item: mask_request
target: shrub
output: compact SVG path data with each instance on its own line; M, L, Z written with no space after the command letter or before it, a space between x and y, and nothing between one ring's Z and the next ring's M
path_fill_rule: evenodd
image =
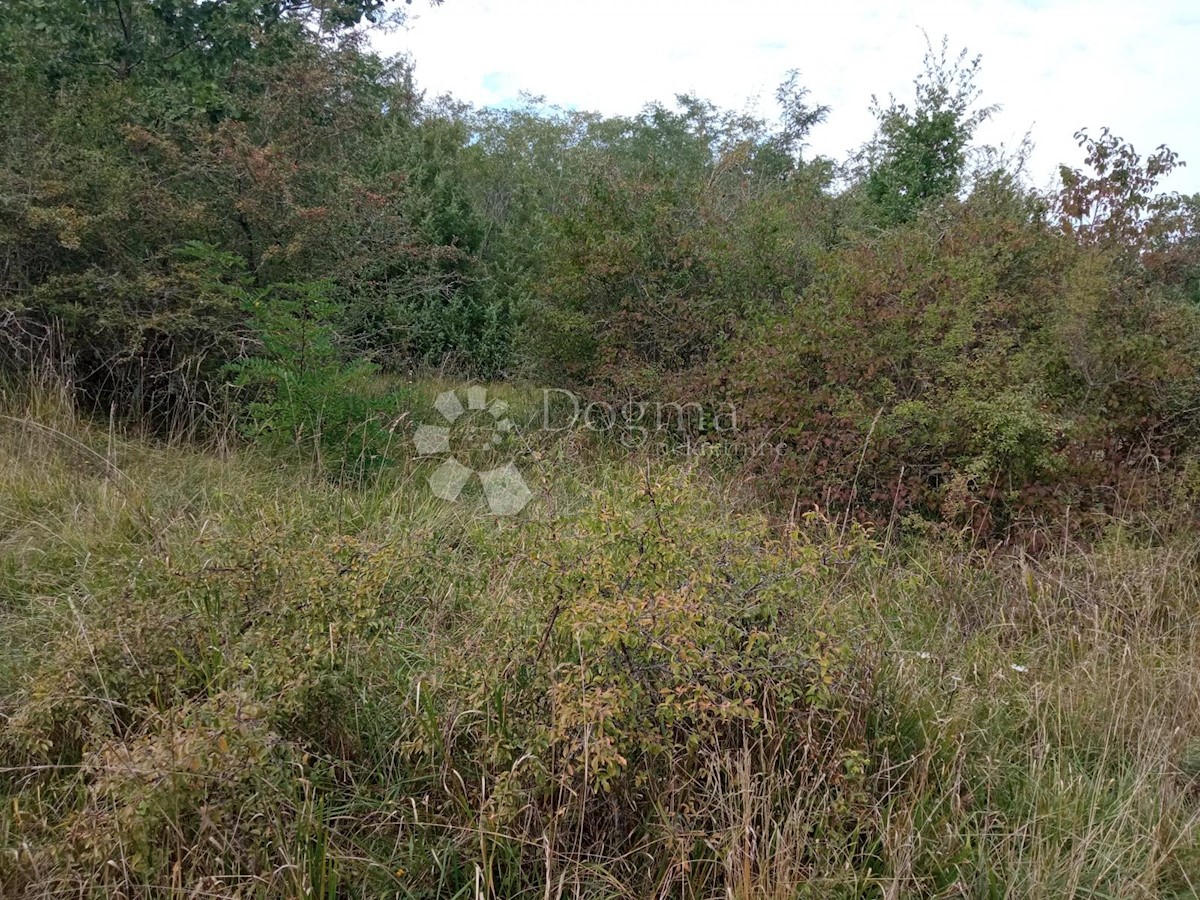
M1127 473L1179 453L1196 418L1186 399L1196 387L1200 321L1193 311L1153 291L1135 289L1102 253L1084 250L1048 231L1025 201L1014 198L1000 204L981 196L826 255L814 286L788 310L747 328L732 353L727 385L739 403L746 441L775 445L779 453L759 461L785 475L786 501L857 508L883 520L910 510L952 517L989 534L1025 515L1113 507L1104 492Z
M84 409L107 416L115 411L122 416L135 416L152 427L194 431L212 424L224 407L219 375L244 335L245 264L239 257L198 242L189 242L165 254L147 269L106 271L98 268L51 275L18 302L13 312L15 355L7 358L11 367L57 366L63 382L71 386Z
M328 299L329 285L324 283L281 284L249 296L250 322L261 342L261 354L230 364L236 386L245 389L249 419L243 426L247 436L281 447L310 446L331 470L353 476L384 463L392 435L385 417L389 411L386 401L373 395L372 377L377 369L364 358L346 364L335 342L334 324L342 311Z
M718 111L694 98L680 97L678 113L654 105L633 121L600 122L593 128L599 137L616 128L608 152L589 157L553 226L529 331L534 344L528 349L545 377L608 389L622 395L677 398L684 382L701 370L735 332L738 323L776 305L807 283L815 254L832 240L831 199L826 193L833 174L825 160L803 161L797 154L812 121L809 117L786 133L770 133L763 122Z
M476 611L466 625L473 638L449 650L436 677L428 678L407 721L418 727L406 745L405 770L429 771L446 820L470 809L482 828L498 833L496 854L516 857L486 877L513 879L522 868L537 873L544 842L560 867L603 859L635 892L672 877L670 860L687 859L686 879L699 891L721 882L737 824L726 819L729 810L707 798L736 791L739 765L781 805L802 805L820 842L834 845L870 822L863 791L865 706L870 695L870 652L852 637L852 626L822 605L819 584L837 567L877 552L868 535L856 529L835 549L819 547L800 533L775 541L765 520L749 516L729 531L686 475L664 475L593 498L576 522L525 552L517 602ZM498 892L517 890L520 882L497 880ZM656 862L641 872L644 853Z

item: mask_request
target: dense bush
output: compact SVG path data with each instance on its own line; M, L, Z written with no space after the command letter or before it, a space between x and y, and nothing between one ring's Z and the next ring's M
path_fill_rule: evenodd
M329 19L330 7L270 11L272 4L163 5L135 0L100 6L21 1L0 27L4 89L0 89L0 202L4 213L1 231L0 309L5 313L5 367L10 375L55 352L85 407L131 416L157 428L206 417L221 394L221 370L256 334L244 311L198 287L194 262L181 261L178 250L200 243L245 261L252 286L327 280L346 313L347 355L365 354L394 369L455 358L464 368L493 373L505 365L509 325L502 303L489 296L469 208L456 202L454 159L463 141L421 114L406 63L383 61L368 50L350 12Z
M440 760L452 760L464 796L456 800L514 839L548 843L548 851L561 858L623 859L648 848L664 860L681 854L693 860L695 883L722 879L726 812L706 797L734 789L732 762L753 747L752 771L790 804L812 790L823 795L822 809L811 806L812 826L834 843L865 824L865 713L871 691L871 653L856 652L850 624L829 614L816 591L797 581L794 572L810 573L814 579L873 551L871 541L858 531L837 547L819 548L800 533L776 543L764 519L747 519L735 533L724 529L720 510L704 502L687 479L677 475L595 496L575 523L522 562L536 573L527 602L501 607L473 640L446 656L446 676L428 688L425 717L444 723L437 734L426 725L410 745L408 765L436 770ZM507 851L537 865L520 843L507 843ZM480 653L496 661L496 666L478 666ZM637 878L635 865L622 877Z
M1046 227L1038 207L1014 194L997 198L982 188L968 200L826 255L813 286L787 309L747 329L732 354L727 383L741 405L747 441L775 445L765 462L784 471L789 498L840 508L857 504L885 518L913 510L949 514L987 532L1023 515L1110 509L1118 499L1109 493L1126 472L1152 470L1187 448L1197 432L1194 398L1200 385L1200 319L1194 310L1125 276L1117 260L1058 236Z
M979 105L978 59L930 46L911 97L875 105L879 133L844 164L805 155L806 138L827 116L793 72L777 91L775 117L724 111L692 95L617 118L544 107L535 97L510 110L482 110L418 94L410 63L372 54L360 23L381 13L377 4L168 6L137 0L99 7L20 0L1 28L0 137L0 340L6 377L56 370L85 410L190 435L240 415L243 435L310 448L339 468L387 459L391 436L383 379L434 371L463 378L529 377L605 400L738 405L743 427L736 445L773 498L890 521L911 512L971 525L981 534L1060 515L1139 507L1168 489L1196 433L1198 242L1196 201L1159 193L1158 182L1181 162L1165 147L1145 158L1109 132L1079 134L1084 168L1062 167L1062 190L1043 197L1023 183L1017 162L972 141L993 108ZM303 360L285 346L311 328L322 349Z
M532 348L545 376L641 396L662 396L678 390L680 377L700 369L747 318L754 319L804 287L810 276L813 256L834 238L827 190L832 172L827 161L803 162L795 156L811 121L785 139L758 120L727 116L690 98L681 97L679 113L656 107L623 125L607 152L585 170L578 192L557 218L541 293L546 327Z
M296 446L313 448L317 459L343 475L353 477L386 463L391 438L391 424L403 411L393 407L372 382L377 368L363 358L346 364L335 342L337 307L328 300L329 285L324 283L279 284L246 297L252 312L250 324L261 337L262 346L247 357L230 365L234 386L243 390L246 413L244 427L249 437L284 450Z

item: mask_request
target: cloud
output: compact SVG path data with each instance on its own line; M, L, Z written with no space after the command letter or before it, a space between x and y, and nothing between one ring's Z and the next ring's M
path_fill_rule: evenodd
M694 92L725 106L741 108L756 97L761 113L769 110L774 89L790 68L799 68L816 101L833 103L832 116L813 134L812 151L839 157L869 138L875 125L868 111L871 95L908 97L925 48L924 29L935 42L946 33L952 46L984 55L980 80L985 102L1002 104L1002 111L979 135L981 140L1014 146L1030 129L1037 147L1030 169L1036 183L1049 186L1060 161L1077 166L1083 160L1072 136L1078 128L1108 126L1146 153L1164 142L1194 164L1173 177L1170 188L1200 191L1200 116L1195 115L1194 85L1200 83L1200 29L1191 0L1162 0L1137 7L1115 0L989 0L895 4L881 0L853 0L819 5L780 0L616 0L564 3L551 0L449 0L434 9L415 4L409 28L377 39L380 50L413 54L418 84L435 95L446 92L478 104L509 102L522 90L545 96L549 102L611 114L631 114L650 101L669 101L680 92Z

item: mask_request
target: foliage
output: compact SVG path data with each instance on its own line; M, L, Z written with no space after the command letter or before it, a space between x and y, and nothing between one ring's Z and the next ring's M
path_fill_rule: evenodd
M471 307L480 277L462 274L475 268L464 224L428 221L446 199L439 176L415 177L422 166L435 173L446 141L426 147L412 139L417 103L407 62L383 60L368 51L357 29L308 27L320 16L344 17L342 6L295 4L53 3L24 3L0 31L5 70L0 158L0 202L5 210L0 294L13 352L9 373L42 356L50 335L84 404L162 427L209 416L221 393L216 374L239 351L228 335L251 327L239 313L188 332L189 343L144 340L195 293L175 248L199 243L245 259L253 286L327 280L353 320L361 320L395 271L405 294L425 298L427 330L444 308ZM473 321L434 338L391 333L392 355L365 343L359 349L399 368L443 351L436 339L469 357L483 326ZM493 369L503 348L478 352ZM401 319L399 329L416 331L418 323ZM379 147L397 143L390 159Z
M512 298L495 283L493 271L510 264L485 243L485 224L469 190L465 126L451 116L432 113L415 122L398 121L384 136L369 162L369 172L384 174L402 188L397 204L412 231L407 248L386 246L336 273L348 317L346 329L352 351L378 359L382 365L395 370L447 367L467 376L493 377L510 369L515 318Z
M55 361L61 358L62 374L80 388L96 410L107 415L119 404L123 413L135 413L149 421L189 426L221 402L218 374L224 361L235 352L244 330L241 313L242 281L241 260L196 241L164 252L143 272L106 272L96 269L51 275L18 301L14 312L26 315L24 329L32 343L17 348L21 356L43 354Z
M1156 193L1158 182L1181 164L1176 153L1162 145L1144 162L1133 147L1104 128L1098 138L1092 138L1084 129L1075 134L1080 147L1086 151L1085 163L1095 174L1089 175L1066 166L1061 167L1062 190L1059 198L1060 222L1064 230L1086 242L1136 250L1148 249L1154 241L1170 236L1182 224L1173 218L1179 211L1179 197Z
M924 72L915 81L915 103L912 110L893 98L886 109L875 103L874 110L880 129L874 144L868 148L865 194L875 210L879 223L886 227L911 221L927 204L956 195L962 186L968 147L977 128L997 110L994 106L973 109L980 94L975 82L982 58L969 58L964 48L952 62L948 57L948 40L944 38L938 55L930 44L924 60Z
M385 401L372 397L371 380L377 369L364 359L345 364L335 343L335 324L340 310L328 299L329 285L320 283L276 284L247 298L253 312L249 323L262 340L260 353L230 364L235 386L249 390L248 419L243 426L251 437L286 448L310 443L325 462L340 470L359 471L382 464L391 432L381 418L388 412Z
M1196 434L1196 314L1200 267L1195 200L1159 194L1159 180L1182 163L1164 147L1145 159L1109 132L1079 134L1086 165L1062 170L1062 190L1052 198L1029 189L1016 162L974 140L995 107L980 105L978 58L930 43L910 102L874 103L878 134L859 154L841 163L807 154L808 139L830 113L791 71L777 90L772 114L728 110L688 93L625 117L551 108L534 96L509 109L482 109L418 92L410 60L381 58L369 48L367 26L385 15L377 0L332 3L19 0L0 26L0 363L7 379L54 371L83 410L173 435L218 435L242 415L241 434L277 448L297 445L341 469L389 461L396 410L387 385L431 371L461 379L532 378L609 402L738 403L747 431L732 443L767 498L847 509L865 519L894 520L908 512L970 524L993 538L1037 518L1114 508L1169 489Z
M593 851L620 856L671 827L673 818L691 809L690 829L715 830L695 768L750 745L771 746L761 761L764 777L782 777L796 785L829 783L828 828L853 827L860 783L849 777L860 759L867 670L835 623L820 614L813 596L797 588L789 571L820 572L830 562L799 533L777 543L757 518L733 534L716 525L718 511L699 503L687 476L669 472L663 479L620 486L613 494L593 497L583 516L527 564L539 569L532 607L510 612L487 631L497 657L511 660L501 672L480 671L462 697L434 688L426 701L435 709L473 708L483 716L455 731L456 747L440 751L471 758L470 747L494 742L497 755L486 759L486 769L463 774L464 784L493 783L489 793L468 800L496 824L549 835L556 852L568 854L580 828L594 835ZM857 532L834 552L840 560L872 552L869 537ZM481 647L474 643L446 661L458 671L469 672ZM415 746L424 754L434 749L424 737Z
M1144 161L1132 146L1104 128L1097 139L1080 130L1076 135L1092 174L1064 166L1060 170L1062 185L1058 200L1059 223L1063 230L1085 244L1103 248L1121 260L1131 276L1193 302L1200 298L1200 208L1196 199L1158 192L1159 181L1184 164L1174 152L1162 145Z
M1193 311L1157 294L1131 289L1109 259L1055 236L1040 222L1038 209L1017 195L998 199L979 194L928 219L829 253L811 290L788 309L747 330L733 351L726 382L741 408L746 444L773 444L776 453L758 459L773 472L785 474L786 501L869 511L885 520L912 510L965 522L985 534L1030 515L1053 516L1074 507L1078 525L1095 508L1109 508L1101 485L1113 486L1128 472L1152 468L1187 447L1195 428L1196 352L1200 323Z
M876 104L877 138L845 164L807 155L809 133L829 115L793 71L778 89L773 120L685 95L627 117L551 108L535 98L498 110L421 96L409 61L374 54L365 28L392 15L375 0L10 0L0 21L0 762L0 893L7 897L963 897L1184 897L1200 883L1200 711L1197 707L1200 489L1200 199L1159 194L1159 180L1182 163L1165 147L1145 158L1110 132L1079 133L1085 169L1064 168L1056 197L1032 191L1016 164L972 142L994 107L978 106L978 59L929 47L913 103ZM444 504L427 490L434 463L412 457L408 418L460 380L524 375L606 401L735 405L738 431L688 433L681 404L679 442L634 446L573 426L476 448L473 463L512 454L534 496L519 517L485 517L472 503ZM520 426L549 401L516 379L488 386Z
M669 394L681 376L695 371L731 336L738 321L758 316L805 286L814 253L830 239L828 208L829 166L794 158L808 126L819 120L822 111L804 112L803 93L792 81L783 90L797 94L784 130L771 133L761 121L739 116L719 116L711 106L680 96L678 113L654 106L629 123L600 123L596 128L622 127L606 155L586 171L583 189L558 218L542 295L545 324L569 326L539 333L551 353L537 346L550 374L586 383L590 378L641 397ZM559 354L559 342L581 350Z

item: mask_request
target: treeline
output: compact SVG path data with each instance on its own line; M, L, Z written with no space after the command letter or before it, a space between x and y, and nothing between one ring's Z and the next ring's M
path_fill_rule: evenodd
M232 410L258 439L312 442L332 457L378 460L396 410L385 376L438 369L465 378L523 377L610 397L737 405L747 463L786 508L832 507L884 522L916 512L990 533L1071 513L1072 521L1162 502L1166 492L1197 490L1196 463L1186 458L1200 430L1200 199L1159 194L1158 181L1181 162L1165 147L1143 158L1111 132L1080 133L1080 168L1063 167L1059 192L1044 196L1022 178L1022 156L976 145L974 132L992 113L974 87L979 60L931 46L910 98L876 106L877 135L847 161L810 156L806 142L828 113L793 72L780 87L773 119L725 110L690 95L626 118L549 108L532 98L519 108L479 109L418 93L410 63L370 52L365 29L385 12L375 0L318 4L288 0L13 0L0 23L0 342L10 377L53 370L85 409L195 434Z

